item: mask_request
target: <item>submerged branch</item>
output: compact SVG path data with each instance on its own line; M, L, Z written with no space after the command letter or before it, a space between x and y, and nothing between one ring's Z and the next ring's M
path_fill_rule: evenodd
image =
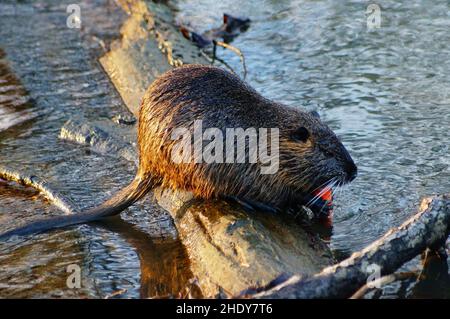
M37 177L33 175L26 175L19 172L8 169L4 167L0 166L0 178L7 181L13 181L18 183L22 185L31 187L37 190L48 199L57 207L65 213L70 214L78 213L80 211L75 204L68 198L63 195L59 192L51 188L48 182Z
M347 259L333 266L326 268L316 275L306 277L296 276L292 277L283 283L265 291L256 294L251 297L258 298L349 298L359 289L367 283L369 278L375 270L379 271L380 276L386 276L393 273L402 265L415 257L428 248L437 249L444 245L450 230L450 194L445 194L424 199L420 205L419 212L409 219L402 225L389 231L382 237L360 251L355 253Z

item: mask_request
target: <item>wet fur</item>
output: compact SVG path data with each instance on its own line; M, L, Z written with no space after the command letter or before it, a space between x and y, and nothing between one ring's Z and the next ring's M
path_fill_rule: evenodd
M139 130L140 172L149 172L154 176L159 177L163 186L175 189L185 189L193 192L196 197L207 198L225 196L232 196L269 204L277 207L282 206L300 194L308 192L333 177L346 178L345 166L351 158L341 143L332 131L318 118L305 110L286 106L264 98L236 76L219 68L200 65L188 65L167 72L151 85L143 98L139 121ZM171 158L172 148L176 142L171 139L173 128L186 127L193 133L193 120L203 120L203 128L215 127L221 129L225 137L225 128L280 128L280 168L275 175L261 175L259 164L196 163L174 164ZM306 127L312 136L305 143L292 140L292 133L301 126Z
M263 97L235 75L216 67L200 65L186 65L167 72L154 81L145 94L141 105L138 130L139 156L139 167L135 178L131 184L100 206L74 216L59 216L35 222L1 235L0 239L15 235L24 235L96 220L119 213L138 200L154 187L161 185L166 188L191 190L195 196L207 199L215 197L235 197L280 208L287 206L293 202L302 200L302 195L310 192L324 183L334 178L344 183L354 178L356 167L347 151L332 131L316 116L298 107L294 108L274 102ZM261 175L259 164L194 163L176 164L172 161L172 149L177 142L172 140L171 133L177 127L189 128L192 133L194 120L203 120L203 129L212 127L221 129L224 135L226 128L279 128L280 135L279 150L280 155L278 172L271 175ZM291 135L300 127L305 127L311 134L306 142L295 141Z

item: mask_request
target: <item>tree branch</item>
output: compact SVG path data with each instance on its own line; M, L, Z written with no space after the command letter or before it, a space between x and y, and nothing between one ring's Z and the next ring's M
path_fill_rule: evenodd
M381 288L381 286L389 284L395 281L406 280L412 278L418 278L421 274L417 271L413 272L404 272L396 273L388 275L367 283L363 286L354 294L349 299L360 299L364 297L368 292L372 290Z
M434 249L444 245L450 230L450 194L445 194L424 199L420 205L419 212L409 219L402 225L389 231L382 237L361 251L355 253L347 259L333 266L326 268L316 275L305 277L296 276L283 283L268 290L253 295L254 298L347 298L351 296L361 287L366 284L369 277L372 273L373 266L378 267L380 276L386 276L393 273L401 266L428 248Z
M65 213L68 214L74 214L79 212L78 207L68 198L63 195L59 192L51 188L48 182L37 177L32 175L31 176L23 174L17 171L10 170L4 167L0 166L0 178L9 181L14 181L20 184L25 186L29 186L37 190L53 203L57 207Z

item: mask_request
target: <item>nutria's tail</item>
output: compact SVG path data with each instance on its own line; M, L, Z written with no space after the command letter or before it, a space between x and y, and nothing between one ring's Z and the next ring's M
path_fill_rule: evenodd
M67 216L57 216L32 222L29 224L12 230L2 234L0 234L0 240L3 240L15 235L21 236L44 232L50 230L94 221L106 217L118 214L141 198L156 185L152 177L142 177L137 175L131 183L102 204L101 205L81 213Z

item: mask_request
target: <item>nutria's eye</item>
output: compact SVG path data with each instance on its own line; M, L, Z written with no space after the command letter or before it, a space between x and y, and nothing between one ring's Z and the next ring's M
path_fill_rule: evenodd
M294 131L291 137L295 140L303 142L306 142L309 137L309 133L307 129L305 127L301 127Z

